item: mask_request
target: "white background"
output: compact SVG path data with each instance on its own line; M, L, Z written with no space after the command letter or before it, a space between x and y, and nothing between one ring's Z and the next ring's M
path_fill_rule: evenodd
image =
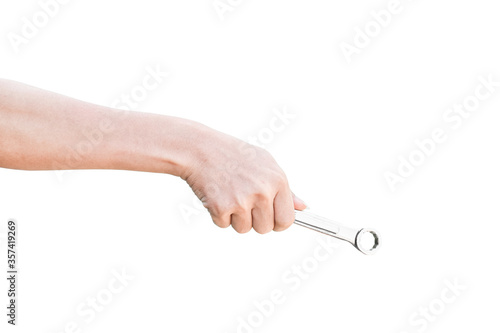
M357 30L374 19L369 13L387 8L389 1L232 1L232 10L220 18L211 1L70 1L16 52L8 38L9 33L21 34L24 17L30 18L42 9L37 1L0 1L0 76L102 105L111 105L116 98L140 84L148 66L169 71L169 76L136 110L178 116L196 120L245 140L268 127L276 109L286 108L297 116L265 146L285 169L294 192L309 204L312 211L353 226L378 228L383 237L381 250L375 256L363 256L347 243L337 242L337 249L316 267L308 266L311 272L296 291L283 277L294 266L309 262L323 235L295 226L282 233L240 235L231 229L219 229L192 202L194 195L182 180L166 175L118 171L28 172L0 169L0 219L3 230L9 217L18 220L20 260L18 327L6 325L6 280L0 282L1 332L64 332L66 324L75 321L80 332L238 332L239 318L255 317L257 324L239 332L443 332L498 331L499 295L498 257L500 162L498 158L500 87L455 131L442 118L446 110L474 93L480 75L500 81L499 6L494 1L401 1L401 11L348 63L340 48L341 42L353 43ZM397 172L399 155L406 157L417 148L414 141L429 138L434 127L443 128L449 137L393 192L384 178L384 172ZM135 278L88 323L77 312L78 306L102 292L113 278L113 270L124 270ZM253 302L267 300L274 289L283 291L285 300L263 319ZM432 306L436 315L424 325L409 322L418 310ZM467 287L449 303L441 302L442 292L451 297L446 280ZM197 214L183 219L182 210L191 207ZM2 238L1 269L5 271L5 243Z

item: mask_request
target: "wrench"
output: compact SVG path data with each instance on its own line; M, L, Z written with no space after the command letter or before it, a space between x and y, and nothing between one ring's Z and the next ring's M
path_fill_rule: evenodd
M340 225L333 221L323 217L319 216L308 211L301 211L295 210L295 221L294 223L299 225L316 231L351 243L354 247L364 254L374 254L379 247L380 241L380 236L375 230L362 228L358 230ZM373 245L370 247L366 247L361 240L365 234L370 234L373 238Z

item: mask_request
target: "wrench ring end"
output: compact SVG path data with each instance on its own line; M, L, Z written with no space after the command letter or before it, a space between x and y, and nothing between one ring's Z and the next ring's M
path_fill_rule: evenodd
M363 229L359 230L357 234L356 233L355 241L353 245L361 252L364 254L369 255L373 254L378 250L380 243L380 237L376 230L371 229L367 229L363 228ZM373 237L373 244L372 246L367 248L363 243L362 240L363 236L367 234L367 233L371 234Z

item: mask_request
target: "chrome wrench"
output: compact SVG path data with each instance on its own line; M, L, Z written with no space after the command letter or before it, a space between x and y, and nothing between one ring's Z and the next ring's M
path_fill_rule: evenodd
M375 230L363 228L358 230L340 225L333 221L323 217L319 216L308 211L301 211L295 210L295 223L299 225L316 231L351 243L354 247L364 254L374 254L379 247L380 241L380 236ZM371 234L373 241L371 246L366 246L362 240L367 234Z

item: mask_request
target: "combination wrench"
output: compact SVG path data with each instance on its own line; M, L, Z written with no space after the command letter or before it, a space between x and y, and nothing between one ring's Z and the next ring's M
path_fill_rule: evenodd
M364 254L374 254L379 247L380 243L380 236L375 230L363 228L358 230L341 225L329 219L319 216L308 211L301 211L295 210L295 219L294 223L299 225L316 231L351 243L354 247ZM366 245L362 238L369 236L370 234L372 237L372 244Z

